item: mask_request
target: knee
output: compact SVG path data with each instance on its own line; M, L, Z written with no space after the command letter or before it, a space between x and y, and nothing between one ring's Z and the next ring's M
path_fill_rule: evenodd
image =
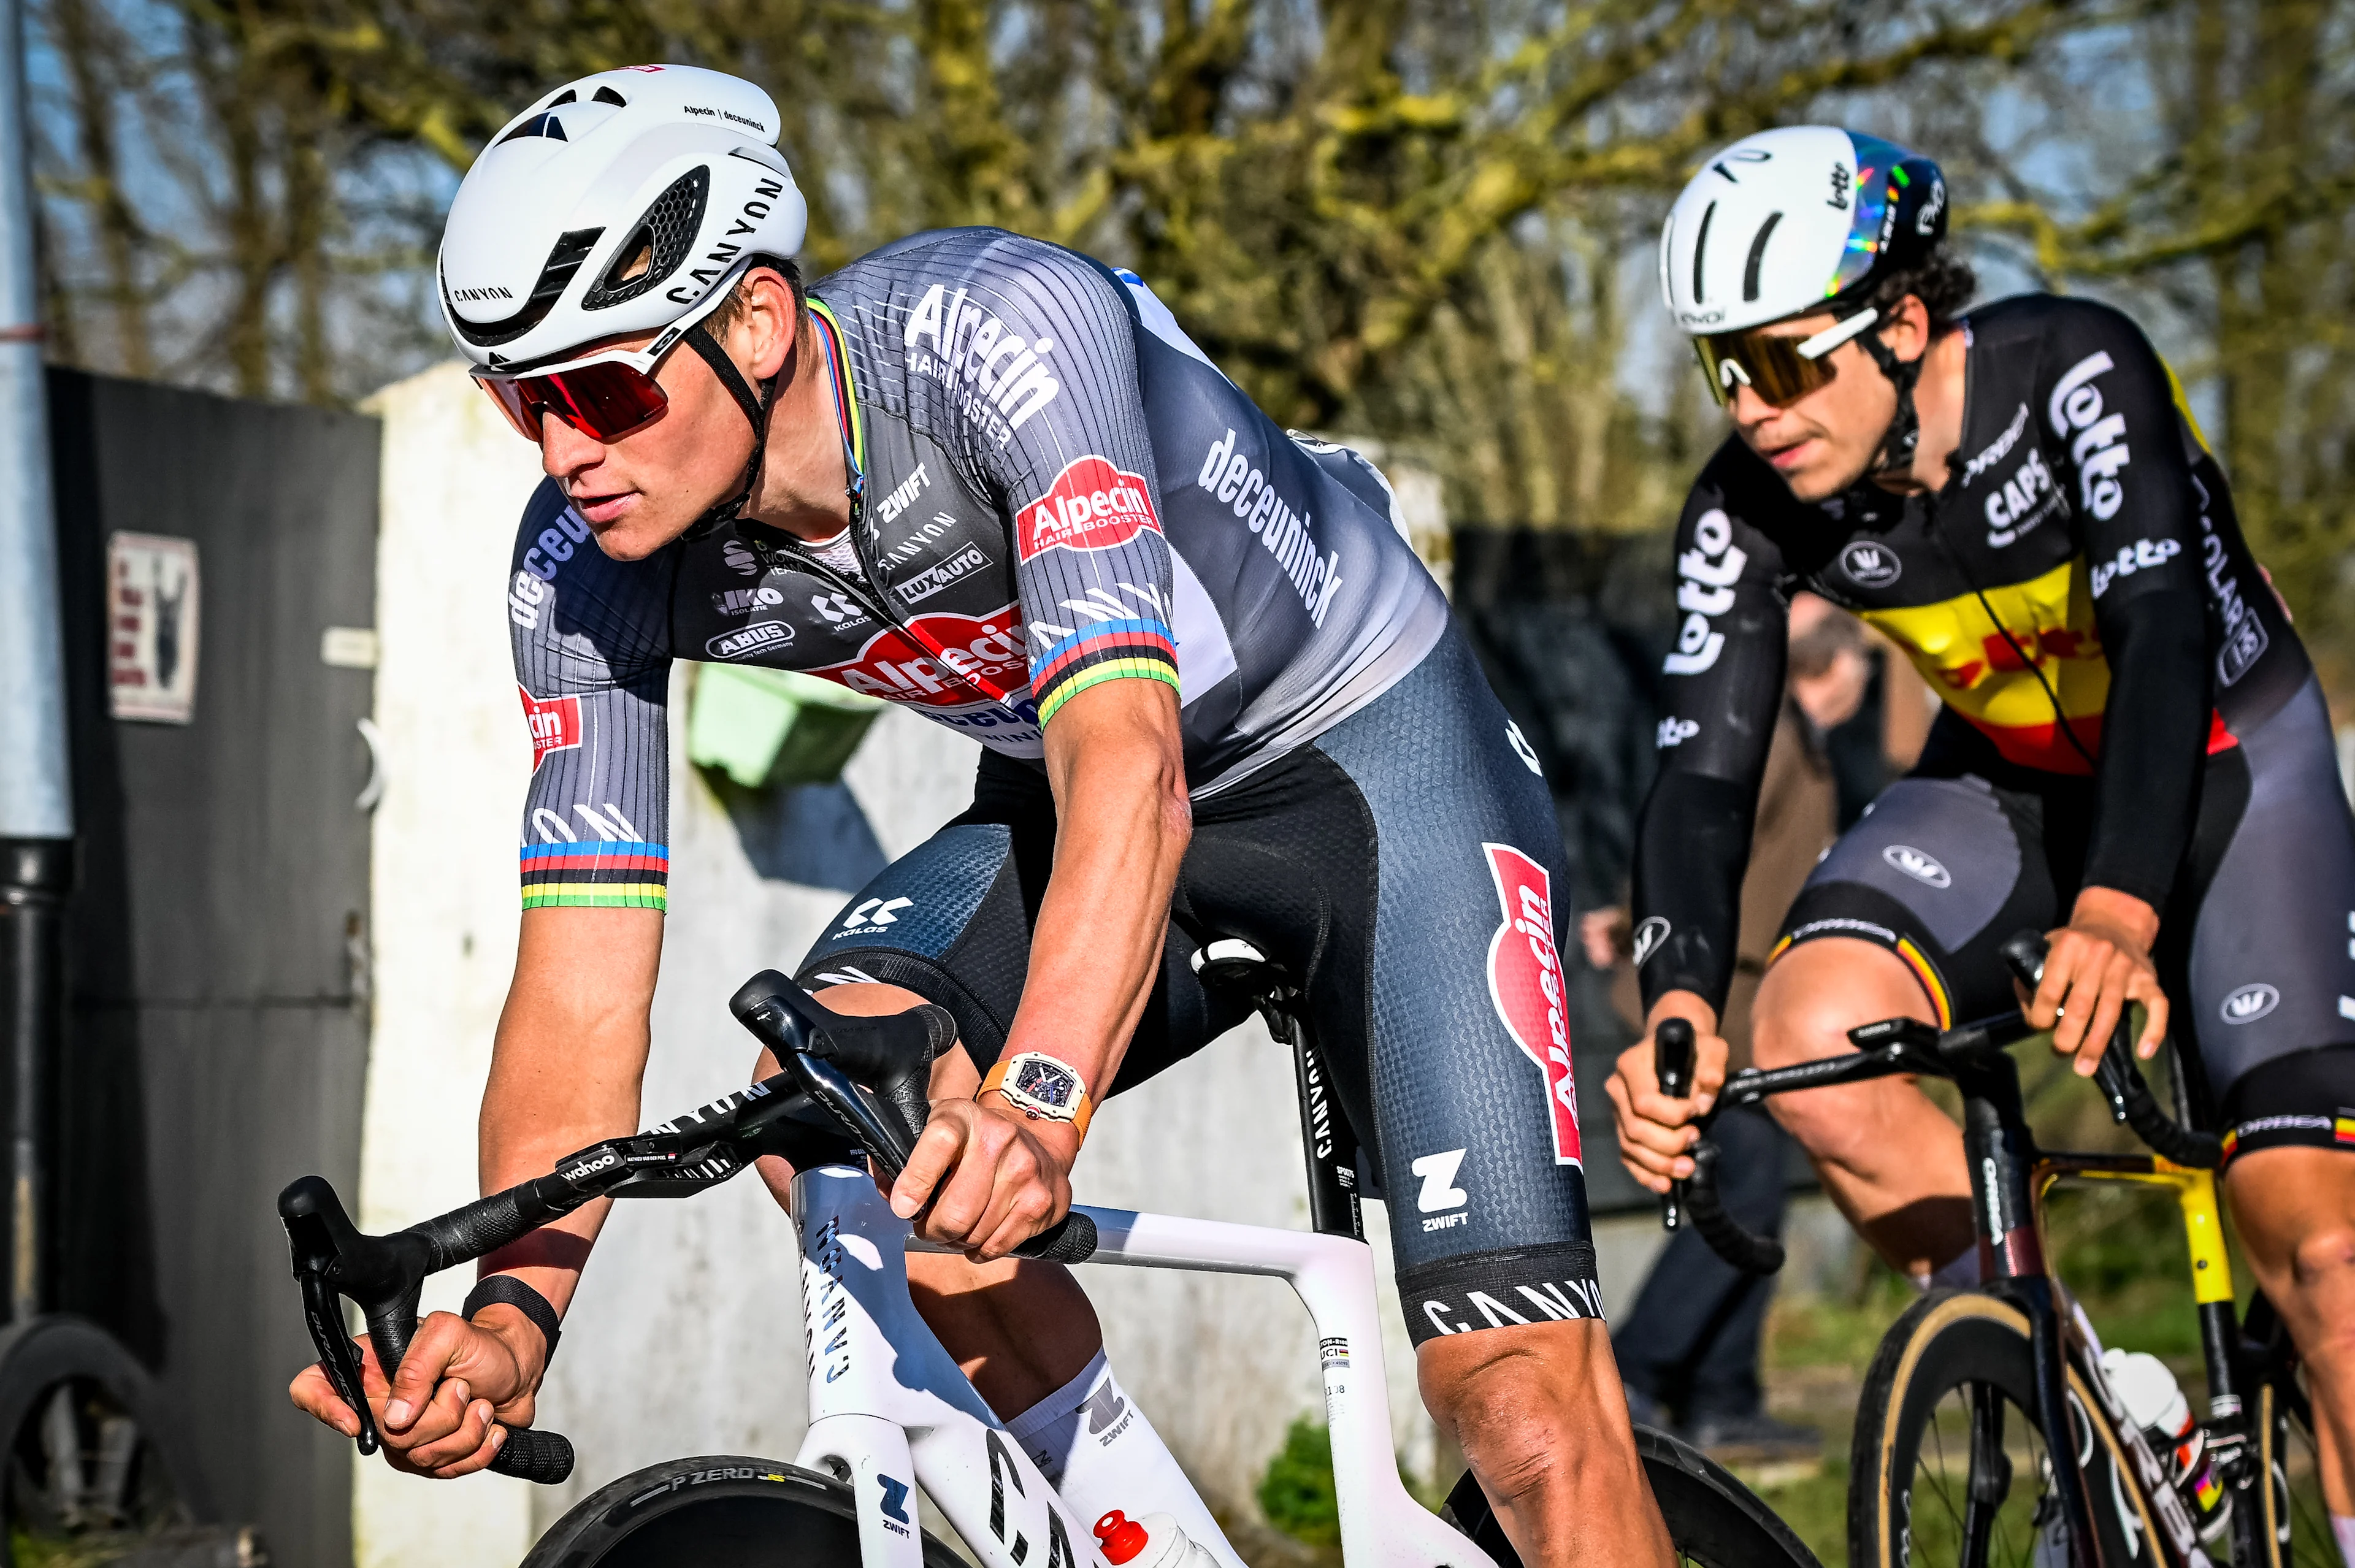
M1461 1446L1491 1496L1504 1502L1530 1492L1564 1471L1600 1462L1627 1445L1593 1441L1593 1435L1614 1427L1625 1434L1628 1419L1604 1326L1599 1321L1575 1320L1515 1328L1490 1328L1428 1341L1418 1353L1418 1381L1427 1407L1439 1424Z

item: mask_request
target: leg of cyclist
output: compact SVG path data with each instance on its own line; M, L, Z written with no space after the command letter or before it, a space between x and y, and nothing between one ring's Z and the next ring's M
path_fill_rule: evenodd
M1449 635L1412 675L1301 752L1294 765L1306 800L1287 834L1263 848L1262 868L1194 891L1196 912L1217 923L1213 896L1236 897L1238 918L1252 890L1316 885L1329 912L1306 963L1309 1001L1349 1125L1379 1152L1400 1287L1427 1408L1455 1439L1523 1562L1535 1568L1592 1563L1624 1568L1671 1563L1672 1546L1642 1469L1600 1305L1587 1213L1553 901L1567 875L1552 801L1529 752L1458 637ZM1196 844L1220 842L1198 816Z
M1976 1242L1960 1128L1909 1079L1892 1078L1774 1097L1767 1105L1776 1119L1805 1147L1828 1194L1862 1237L1894 1268L1918 1280L1972 1250ZM1867 941L1829 936L1785 948L1761 983L1753 1011L1753 1052L1762 1070L1850 1053L1848 1029L1878 1019L1905 1016L1935 1024L1936 1017L1918 978L1896 953Z
M2324 1498L2329 1513L2340 1519L2355 1518L2355 1159L2335 1149L2275 1146L2240 1155L2227 1169L2226 1192L2250 1265L2298 1346L2312 1406Z
M1441 1432L1458 1443L1522 1561L1527 1564L1639 1563L1669 1560L1668 1541L1656 1509L1628 1508L1628 1499L1648 1497L1605 1324L1590 1319L1499 1327L1428 1340L1418 1349L1418 1385Z

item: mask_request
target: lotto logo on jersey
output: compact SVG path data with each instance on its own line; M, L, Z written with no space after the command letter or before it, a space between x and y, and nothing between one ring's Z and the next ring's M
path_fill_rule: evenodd
M904 630L884 627L868 639L856 658L809 671L867 695L893 701L943 709L968 706L983 699L1006 699L1027 686L1028 675L1021 619L1011 604L992 615L977 618L947 612L915 617Z
M553 752L578 748L583 741L583 727L580 696L572 695L542 701L518 685L518 689L534 748L534 772L547 754Z
M1140 475L1117 469L1099 455L1080 457L1068 464L1044 495L1018 513L1016 531L1020 560L1027 562L1050 548L1099 551L1129 543L1141 530L1161 531L1146 483Z
M1488 949L1487 970L1491 997L1510 1035L1541 1072L1550 1109L1557 1164L1582 1165L1563 977L1554 937L1548 870L1511 846L1491 843L1482 846L1500 900L1503 920Z

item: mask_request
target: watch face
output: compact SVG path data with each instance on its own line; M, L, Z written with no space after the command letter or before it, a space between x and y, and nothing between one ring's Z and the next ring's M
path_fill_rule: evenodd
M1067 1107L1072 1103L1077 1086L1075 1076L1067 1069L1050 1061L1035 1059L1023 1059L1015 1063L1010 1078L1010 1087L1044 1104L1055 1107Z

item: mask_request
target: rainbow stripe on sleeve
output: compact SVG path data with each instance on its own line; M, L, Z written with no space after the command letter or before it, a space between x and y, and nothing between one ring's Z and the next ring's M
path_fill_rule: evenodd
M1179 684L1174 639L1167 624L1148 617L1103 620L1076 630L1054 644L1032 665L1031 686L1042 727L1069 699L1091 686L1120 678L1160 679L1176 689Z
M666 845L623 840L527 845L519 850L523 908L527 909L559 905L666 909L667 852Z

